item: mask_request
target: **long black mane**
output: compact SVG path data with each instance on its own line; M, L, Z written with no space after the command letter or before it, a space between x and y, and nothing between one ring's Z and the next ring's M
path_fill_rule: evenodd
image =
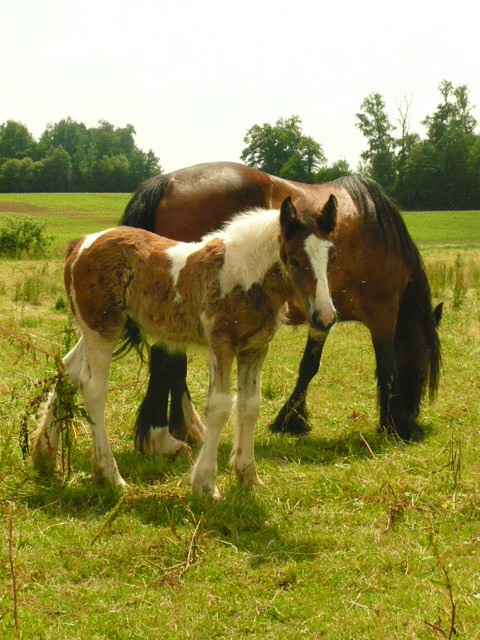
M396 344L405 336L413 337L414 333L423 329L426 345L429 352L428 360L429 364L428 379L429 394L432 399L438 388L441 365L441 352L436 320L433 313L430 287L424 263L417 247L409 233L398 207L376 182L363 176L355 175L340 178L334 182L344 187L352 199L359 213L378 224L385 243L391 250L399 252L410 274L410 279L400 301L400 307L397 327ZM414 389L404 391L408 395L418 395ZM405 381L406 386L414 383Z

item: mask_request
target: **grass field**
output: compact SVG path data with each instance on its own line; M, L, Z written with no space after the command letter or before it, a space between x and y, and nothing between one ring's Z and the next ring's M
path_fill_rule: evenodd
M72 338L64 302L61 253L66 240L116 224L129 197L125 195L9 195L0 195L0 216L31 214L45 219L55 238L47 260L0 260L0 508L1 512L0 637L15 637L15 602L19 637L44 639L157 638L233 638L426 639L445 638L480 639L480 372L480 213L411 213L404 217L425 258L435 301L446 301L441 331L444 369L437 402L424 405L421 420L427 434L424 443L406 446L378 434L373 350L365 327L353 324L337 326L326 344L321 371L312 384L309 397L312 434L302 439L271 436L266 428L292 389L307 330L283 329L273 342L263 373L263 405L256 438L256 456L263 485L252 491L239 488L227 470L231 439L230 424L222 438L219 461L219 485L223 498L218 504L192 497L189 485L190 463L186 456L173 461L142 456L133 451L132 428L147 374L133 354L113 365L106 421L120 472L131 485L123 497L91 483L91 448L87 424L76 422L70 475L49 480L35 475L29 460L23 461L18 437L26 406L38 391L37 382L54 373L54 360L43 353L62 354ZM195 405L203 406L208 382L205 354L190 354L189 382Z

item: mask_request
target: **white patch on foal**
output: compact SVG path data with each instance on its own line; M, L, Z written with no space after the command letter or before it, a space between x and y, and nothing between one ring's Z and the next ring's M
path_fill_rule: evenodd
M335 316L335 309L330 294L327 277L327 270L329 254L329 250L334 244L328 240L319 238L312 234L306 238L304 245L305 251L309 258L317 283L315 306L315 310L319 312L323 322L327 325L333 321Z
M279 211L275 210L258 209L257 212L237 215L224 230L210 235L223 239L225 246L225 259L220 275L221 294L226 295L238 284L247 292L253 284L262 282L267 271L279 260L278 253L278 239L280 231ZM252 216L256 217L252 225Z
M78 258L82 252L92 246L96 240L105 234L113 230L115 230L112 228L105 230L86 236L80 245L77 257L75 261L72 265L72 270L75 263Z
M189 256L195 253L204 247L206 243L204 240L199 242L189 242L191 243L180 242L176 245L167 249L165 252L169 259L171 264L170 271L174 286L175 288L177 285L178 279L181 272L185 266ZM180 303L181 297L177 290L175 300Z

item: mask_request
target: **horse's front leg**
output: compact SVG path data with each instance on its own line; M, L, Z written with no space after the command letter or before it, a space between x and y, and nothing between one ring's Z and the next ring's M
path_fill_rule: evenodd
M421 441L423 437L423 431L415 422L402 396L401 392L398 365L395 349L395 333L398 315L398 300L389 298L385 300L374 300L371 306L373 313L367 313L364 321L370 330L376 358L376 371L380 412L380 427L399 436L403 441Z
M205 440L197 460L193 468L191 482L193 491L198 494L205 495L210 495L215 499L219 498L220 494L216 485L217 471L217 460L218 448L221 432L229 417L232 406L232 401L230 391L230 374L234 356L232 351L227 348L215 350L211 348L210 353L210 387L205 414L203 422L206 428Z
M261 375L262 367L268 351L268 347L258 351L241 353L237 358L238 367L237 382L237 396L235 406L235 433L234 444L230 461L234 472L240 484L247 486L261 483L257 475L254 453L254 431L259 416L261 403Z
M309 425L306 404L306 397L309 384L318 371L324 345L328 336L328 332L321 332L310 330L302 359L300 363L297 383L290 397L281 409L274 421L270 426L271 431L277 433L284 433L294 435L302 435L307 433L312 429Z
M419 441L423 440L424 435L422 430L411 416L401 394L397 364L393 340L386 340L372 335L372 337L376 358L377 368L376 370L380 411L380 426L384 429L399 436L403 441Z

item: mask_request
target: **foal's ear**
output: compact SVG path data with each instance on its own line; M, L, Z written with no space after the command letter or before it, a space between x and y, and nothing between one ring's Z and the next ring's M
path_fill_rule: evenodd
M283 236L287 239L297 230L300 225L300 222L298 218L297 212L294 206L290 197L287 197L283 202L281 206L280 213L280 223Z
M443 307L444 303L442 302L437 305L433 312L433 318L435 326L435 327L439 327L442 317L443 311Z
M332 233L336 225L337 219L337 215L338 203L336 198L332 193L327 202L323 208L320 215L317 219L317 223L321 231L328 233Z

